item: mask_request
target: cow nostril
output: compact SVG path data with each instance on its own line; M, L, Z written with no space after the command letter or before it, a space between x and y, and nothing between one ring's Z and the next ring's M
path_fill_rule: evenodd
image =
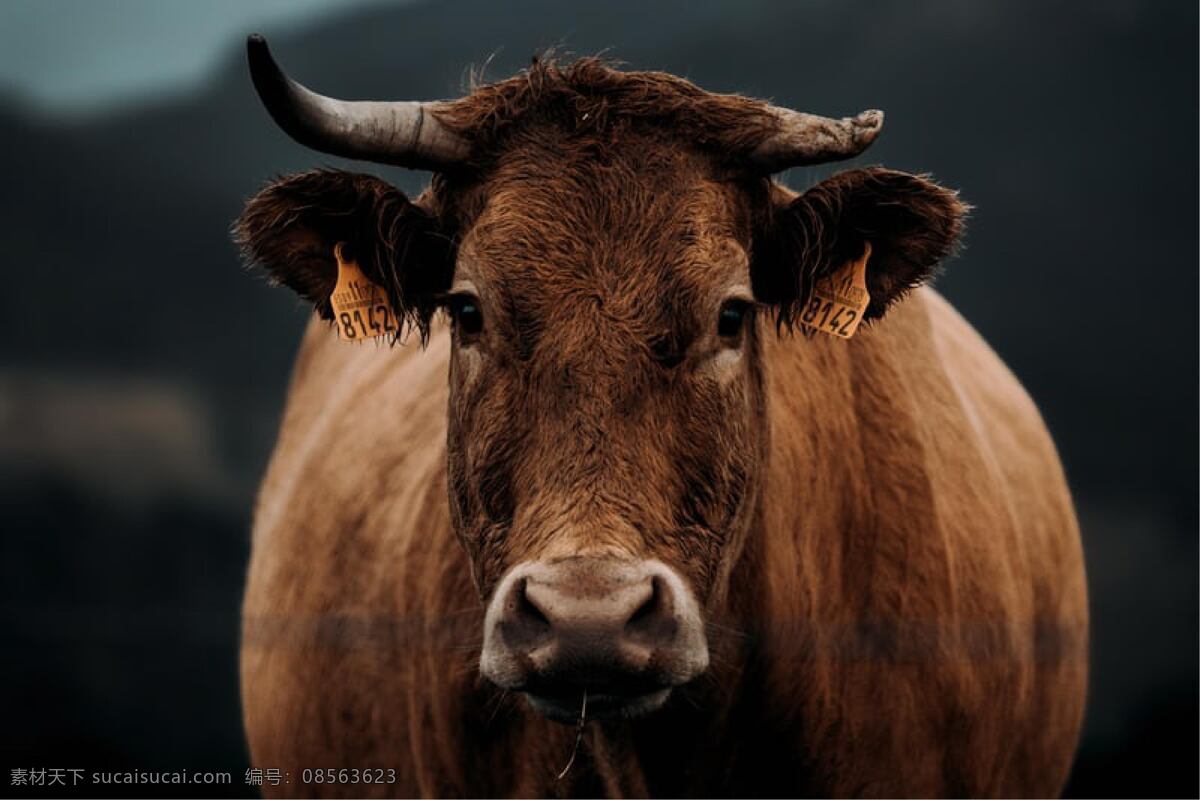
M660 576L654 576L651 580L651 591L643 603L636 608L625 624L625 630L627 634L647 636L653 638L668 636L674 632L673 605L670 587Z
M627 627L635 627L654 615L661 604L660 593L657 586L652 585L652 590L644 602L635 610L626 623Z
M535 603L530 597L527 588L528 584L527 580L522 580L514 592L513 611L513 616L530 625L547 628L551 628L551 622L543 611Z
M553 626L546 614L538 606L527 590L527 581L521 580L513 586L509 594L504 613L497 624L506 642L511 646L519 648L533 647L550 635Z

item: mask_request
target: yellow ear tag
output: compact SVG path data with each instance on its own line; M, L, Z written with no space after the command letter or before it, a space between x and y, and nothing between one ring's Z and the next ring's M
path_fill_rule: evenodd
M866 283L866 266L872 251L871 244L867 242L862 256L856 260L849 261L835 273L820 281L813 288L812 295L799 320L806 328L848 340L854 335L870 302L870 298Z
M355 261L344 259L342 242L335 245L334 252L338 267L338 278L330 297L330 302L335 318L339 338L346 341L359 341L394 334L397 330L397 322L384 289L368 279Z

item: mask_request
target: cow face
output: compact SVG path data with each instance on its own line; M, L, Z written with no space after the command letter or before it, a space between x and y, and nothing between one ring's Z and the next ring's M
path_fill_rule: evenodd
M454 321L448 466L454 520L489 606L482 663L484 674L504 686L524 689L549 713L571 714L587 687L593 714L612 704L626 713L652 706L708 665L701 609L723 586L753 509L765 438L750 257L750 211L742 184L721 179L698 155L643 139L599 160L553 129L532 129L498 163L484 184L461 192L468 215L447 304Z
M752 527L769 438L760 338L792 323L817 281L873 246L866 279L873 300L865 316L877 317L907 288L921 283L955 243L964 209L954 195L919 177L878 169L843 172L797 197L660 127L582 122L589 114L576 104L567 125L557 112L507 130L476 168L443 173L416 204L376 178L337 172L312 172L275 182L250 202L236 230L250 258L312 301L325 317L336 274L333 247L348 242L368 276L385 286L394 306L425 334L435 309L445 308L452 324L447 467L452 520L487 608L480 671L497 685L526 693L535 707L553 718L574 719L586 691L591 716L650 712L708 666L705 617L724 602L730 572Z

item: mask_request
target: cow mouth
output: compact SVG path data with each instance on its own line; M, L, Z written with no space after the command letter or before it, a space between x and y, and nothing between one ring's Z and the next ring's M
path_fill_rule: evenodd
M635 719L651 713L662 707L672 691L672 687L665 687L642 693L626 693L610 691L588 691L586 698L586 719ZM582 690L576 689L569 692L549 691L526 691L525 695L533 709L548 719L569 724L577 723L580 719L584 694Z
M486 616L484 641L480 654L480 674L496 686L525 695L532 709L550 719L571 724L583 719L633 719L658 711L667 701L673 688L687 683L708 667L708 652L700 610L687 584L673 569L660 562L579 556L549 561L523 562L512 569L493 593Z

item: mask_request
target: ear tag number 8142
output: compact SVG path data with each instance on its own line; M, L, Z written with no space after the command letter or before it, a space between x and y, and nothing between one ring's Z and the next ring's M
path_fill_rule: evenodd
M335 244L334 253L338 269L337 283L329 296L339 338L346 341L360 341L394 334L397 330L397 323L384 289L367 278L356 261L345 257L344 242Z
M866 266L872 251L871 244L866 242L863 254L857 260L849 261L835 273L818 282L812 290L812 295L800 317L801 324L812 330L846 339L854 335L871 300L866 285Z

